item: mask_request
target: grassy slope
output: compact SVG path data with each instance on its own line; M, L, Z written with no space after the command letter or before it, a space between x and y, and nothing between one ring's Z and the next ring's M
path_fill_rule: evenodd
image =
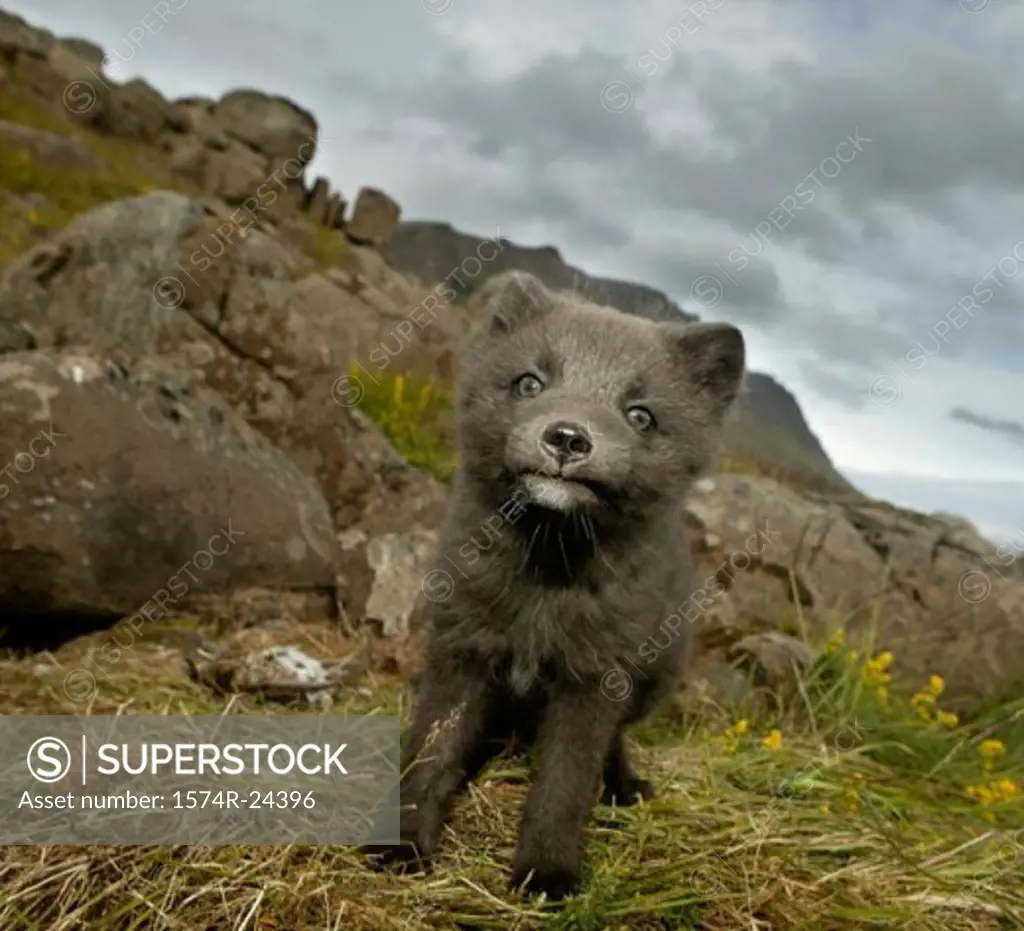
M350 849L182 847L62 848L6 847L0 855L0 927L55 931L151 928L354 929L419 928L861 928L968 929L1024 927L1024 807L1021 796L985 805L965 794L968 786L1020 779L1024 769L1024 700L963 726L928 724L897 696L884 708L877 699L878 665L850 663L841 653L827 657L789 700L738 727L734 710L670 708L636 731L639 757L660 788L656 801L634 809L597 808L587 839L588 874L584 894L560 908L508 895L505 884L527 782L523 760L498 760L459 805L438 866L431 875L374 874ZM44 670L40 658L0 660L4 713L266 713L254 698L217 700L187 680L166 631L149 631L98 677L99 691L86 705L73 705L62 691L63 676L87 662L88 639L65 646ZM332 712L406 712L407 696L401 683L368 674ZM276 642L294 642L316 655L335 657L351 647L336 630L307 626L273 632ZM1006 749L986 773L981 741L997 739ZM780 730L781 747L762 746L773 729Z
M24 151L14 148L0 149L0 265L10 261L45 238L52 231L62 228L76 215L110 200L137 195L161 187L183 187L162 170L151 152L123 141L106 139L76 126L62 115L60 110L45 107L24 92L19 86L16 71L10 83L0 88L0 119L80 140L99 162L100 168L68 170L35 163ZM46 201L42 206L25 208L23 197L40 194Z

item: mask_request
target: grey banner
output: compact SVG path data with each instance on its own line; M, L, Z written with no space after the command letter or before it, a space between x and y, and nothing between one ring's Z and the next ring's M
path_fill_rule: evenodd
M0 844L204 844L208 845L391 844L399 839L399 718L392 716L284 715L172 716L0 716Z

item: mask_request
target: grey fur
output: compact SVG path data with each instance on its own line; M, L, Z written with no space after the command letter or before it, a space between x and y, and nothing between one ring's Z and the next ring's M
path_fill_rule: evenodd
M580 888L583 828L603 778L603 800L626 804L651 795L650 785L635 774L627 757L622 731L677 688L690 651L688 626L659 653L627 695L609 695L602 686L610 672L622 668L696 586L683 524L682 500L693 480L711 463L724 416L739 390L744 368L744 342L738 330L725 324L657 323L548 292L535 278L515 276L462 360L458 418L460 462L436 565L455 580L449 600L432 605L430 638L412 726L404 750L402 845L385 853L384 860L431 857L456 794L510 737L539 745L539 764L522 822L510 883L559 898ZM624 413L635 402L654 414L654 426L642 432L643 415ZM539 377L543 388L516 380L527 372ZM584 431L590 438L566 443Z

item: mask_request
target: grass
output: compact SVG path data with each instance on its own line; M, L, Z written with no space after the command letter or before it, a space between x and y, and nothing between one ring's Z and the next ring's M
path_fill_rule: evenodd
M321 268L344 267L349 254L348 241L340 231L309 223L311 256Z
M159 161L154 150L122 140L106 138L75 125L57 110L40 103L18 90L16 68L12 85L0 88L0 119L80 141L97 159L98 167L73 169L57 167L33 160L28 152L14 148L0 148L0 264L10 261L40 242L51 232L62 228L81 213L112 200L140 195L161 187L196 194ZM23 209L21 200L27 195L41 195L46 200L42 206Z
M5 847L0 855L0 927L44 931L204 928L287 929L511 928L590 929L837 929L900 928L949 931L1024 927L1024 806L1021 795L982 802L969 788L1005 780L1018 785L1024 770L1024 699L964 723L933 720L942 703L939 682L921 683L921 693L937 693L927 721L911 695L879 697L894 658L854 659L835 642L796 690L760 717L739 718L733 708L670 706L639 732L638 760L659 789L655 801L631 809L597 808L587 834L587 872L583 894L560 907L512 896L505 889L519 815L529 784L524 762L517 758L497 760L458 805L437 866L430 875L375 874L351 849L334 847ZM147 632L98 676L99 690L86 704L71 704L60 683L108 633L73 642L55 653L46 672L37 668L47 657L2 658L3 713L264 713L276 711L249 698L217 699L186 679L176 658L173 622L160 632ZM340 656L353 647L334 626L281 624L245 633L250 646L291 641L314 655ZM331 713L407 712L409 697L402 681L369 672Z
M449 481L456 466L457 458L452 431L454 396L453 388L439 380L414 373L385 369L368 378L363 369L353 365L349 374L355 383L362 386L363 393L358 406L382 431L399 454L411 464L429 472L441 481Z

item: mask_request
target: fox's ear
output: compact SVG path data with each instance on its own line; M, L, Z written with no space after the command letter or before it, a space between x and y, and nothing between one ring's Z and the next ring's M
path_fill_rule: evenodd
M745 341L739 329L727 323L693 323L689 324L670 324L667 328L672 350L680 367L698 394L705 397L721 410L728 408L738 395L745 371Z
M493 298L491 322L492 331L508 334L531 322L541 318L552 311L555 306L554 296L537 277L525 272L517 271L506 275L499 292Z

